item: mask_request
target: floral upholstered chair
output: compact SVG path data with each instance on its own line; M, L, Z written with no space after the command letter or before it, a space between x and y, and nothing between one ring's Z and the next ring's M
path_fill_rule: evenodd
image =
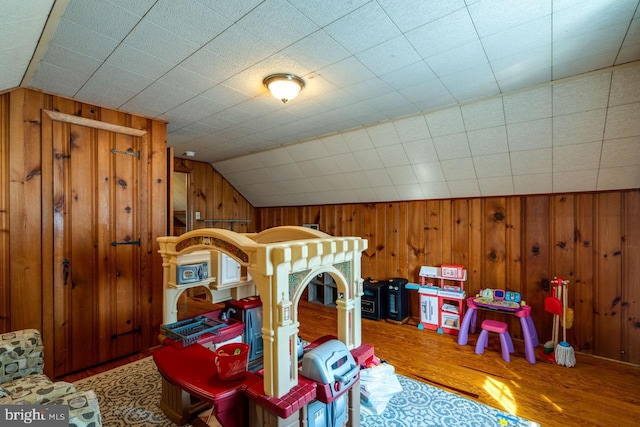
M72 383L64 382L52 382L43 372L43 346L40 331L33 329L27 329L0 334L0 405L11 404L24 404L39 405L46 404L69 405L69 425L80 427L100 427L102 422L97 397L93 391L77 391Z

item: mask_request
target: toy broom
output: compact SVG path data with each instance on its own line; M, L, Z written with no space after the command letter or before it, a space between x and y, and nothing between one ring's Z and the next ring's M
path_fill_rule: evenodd
M571 346L566 340L566 334L567 324L566 319L568 294L566 282L563 285L563 296L562 300L563 306L563 319L562 323L563 329L563 341L560 342L556 348L555 353L556 363L563 366L570 367L575 366L576 361L575 357L574 350Z

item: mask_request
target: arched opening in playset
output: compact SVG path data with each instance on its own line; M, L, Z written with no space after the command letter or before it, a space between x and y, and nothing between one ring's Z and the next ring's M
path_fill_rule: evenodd
M182 291L176 283L176 268L181 257L199 250L216 250L226 254L247 268L260 297L263 309L263 321L262 334L264 350L264 392L267 396L281 397L288 393L298 382L297 357L297 340L299 328L298 305L303 292L312 278L321 273L328 273L334 278L339 293L336 300L337 318L337 337L350 349L361 346L361 329L360 300L362 293L361 254L367 247L367 241L357 237L336 237L305 227L287 226L272 228L256 234L242 234L222 229L203 229L191 231L180 236L170 236L158 238L163 259L165 299L175 298L176 291ZM165 310L170 310L169 302L165 302Z

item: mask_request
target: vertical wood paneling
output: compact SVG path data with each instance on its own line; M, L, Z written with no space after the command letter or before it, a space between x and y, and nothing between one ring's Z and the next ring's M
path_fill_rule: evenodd
M334 229L342 233L361 236L369 241L369 249L362 254L362 276L376 278L405 277L413 282L418 281L419 266L452 262L464 265L468 272L468 281L464 284L468 295L474 295L483 287L502 287L520 292L527 303L532 306L533 318L542 343L551 338L552 315L544 311L544 298L551 294L542 288L554 275L570 279L570 301L575 313L574 325L568 332L568 339L576 350L590 352L599 335L610 333L608 326L596 326L594 319L594 293L601 297L608 292L599 290L611 285L606 273L598 273L602 268L615 270L621 297L614 333L623 337L620 345L624 348L623 356L611 354L607 356L637 362L638 350L638 294L640 290L638 238L640 223L637 219L639 191L624 192L480 198L439 201L435 200L353 205L312 206L294 208L263 208L258 210L262 228L284 224L300 215L308 222L319 222L323 230ZM594 255L594 251L603 249L593 240L596 229L623 245L616 258L624 260L609 268L610 261ZM610 214L618 225L611 230L603 231L609 226L594 224L594 214L598 213L600 223L608 223ZM415 320L420 316L416 295L411 295L411 317ZM516 318L508 318L513 336L520 338L520 327ZM359 224L355 229L347 226L356 217ZM594 207L594 199L598 199L599 210ZM601 211L601 206L608 206L609 212Z
M525 234L523 255L525 278L522 296L528 304L534 307L532 316L538 331L541 331L541 341L544 342L551 337L552 318L550 314L544 312L544 298L549 295L543 291L542 283L549 283L552 278L550 272L550 254L549 231L550 217L549 196L531 196L526 199L525 210Z
M621 310L621 317L623 324L623 349L622 360L640 365L640 286L638 282L640 275L640 226L640 191L632 191L624 193L624 215L625 219L623 241L623 282Z
M594 194L582 194L576 196L576 208L575 253L574 286L574 308L575 320L572 330L575 341L575 349L587 353L593 353L594 333L594 296L595 292L594 281L595 260L594 251L595 244L594 239Z
M596 278L595 313L595 326L594 353L606 357L620 359L622 350L621 333L622 324L621 319L622 291L621 274L622 256L622 202L621 193L603 193L596 195L595 217L596 225Z
M573 195L551 196L551 248L550 271L553 277L561 277L569 281L567 290L569 295L567 306L573 309L575 298L575 288L574 267L575 245L574 239L575 223L575 199ZM567 340L570 342L575 342L573 337L574 331L571 327L567 332Z
M9 237L9 231L10 227L9 218L9 201L10 197L9 186L9 116L9 94L0 95L0 330L10 330L10 311L9 274L10 270Z
M506 285L505 281L506 237L506 221L505 198L490 198L484 200L485 208L484 207L483 242L483 287L505 289Z
M522 292L522 240L522 210L521 208L522 198L510 197L505 200L505 209L506 213L505 222L506 231L505 236L505 287L514 291Z
M9 127L10 149L10 210L9 219L11 227L10 254L11 258L10 277L10 285L11 329L20 329L35 325L42 329L42 301L38 299L34 300L33 296L42 294L42 279L40 267L41 263L41 197L42 185L40 173L40 106L43 102L44 94L34 94L31 98L29 91L22 89L10 93L10 118Z
M123 113L27 89L18 89L0 96L2 111L0 115L0 142L7 151L11 161L7 168L2 170L0 188L7 188L5 195L9 198L4 224L11 224L7 248L2 248L4 261L10 258L9 266L5 271L10 279L5 283L0 283L0 295L11 295L7 321L0 322L1 331L22 328L37 328L42 330L46 345L50 346L51 352L45 352L45 368L51 372L54 366L53 328L54 306L53 290L50 279L43 283L43 277L53 278L52 228L53 208L52 195L42 189L51 187L51 170L45 178L42 162L53 164L51 149L42 149L42 137L44 133L51 135L52 129L45 129L41 119L41 109L57 111L95 120L101 120L130 126L137 119L136 128L149 130L150 125L157 126L158 132L148 133L148 145L153 148L156 159L152 162L144 176L154 176L157 189L152 193L145 193L144 202L154 207L146 213L149 223L155 224L154 230L148 240L156 244L156 237L166 234L166 158L166 123L143 119ZM141 288L151 289L151 280L156 290L161 282L162 272L160 258L157 254L157 247L147 247L130 271L137 268L155 270L140 283ZM144 323L159 325L162 318L162 293L161 285L155 300L148 296L147 304L134 300L140 307ZM158 327L153 332L149 326L146 336L139 344L141 350L157 343ZM136 188L144 187L143 183L131 181L130 186ZM92 315L100 316L99 303ZM84 240L89 244L94 240L89 234ZM85 303L87 312L91 311L88 299Z

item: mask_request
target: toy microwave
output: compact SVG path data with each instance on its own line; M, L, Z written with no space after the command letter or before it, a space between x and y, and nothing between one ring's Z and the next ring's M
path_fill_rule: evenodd
M209 277L208 262L202 262L197 264L179 265L177 267L177 281L178 285L187 284L201 281L206 279Z

